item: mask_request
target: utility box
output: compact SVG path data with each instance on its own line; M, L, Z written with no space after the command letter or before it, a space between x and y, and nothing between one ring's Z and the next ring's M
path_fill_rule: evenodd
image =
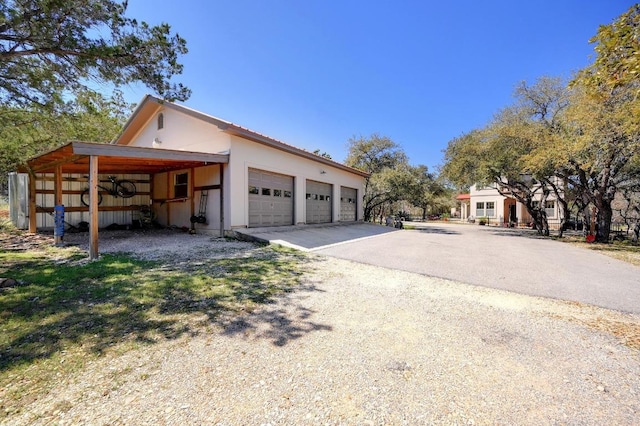
M17 173L13 172L8 174L9 203L10 209L10 218L15 227L19 229L28 229L29 223L29 180L28 182L29 176L25 173Z

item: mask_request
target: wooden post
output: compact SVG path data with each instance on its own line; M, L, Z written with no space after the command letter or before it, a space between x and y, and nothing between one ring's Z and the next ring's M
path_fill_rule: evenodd
M89 252L89 256L90 260L97 259L99 255L98 250L98 219L99 221L98 209L98 156L90 155L89 170L89 187L90 191L89 194L90 198L89 215L89 233L90 237Z
M171 191L171 179L175 177L173 175L171 172L167 172L166 198L167 199L169 199L173 197L173 195ZM167 202L168 203L165 203L167 210L167 227L171 226L171 203Z
M220 201L220 237L223 238L224 236L224 184L223 186L224 180L224 164L220 162L219 167L219 175L220 193L219 197Z
M149 204L151 205L153 202L154 197L155 199L154 188L155 190L154 186L155 174L150 174L148 175L149 183L149 198L150 196Z
M28 212L29 216L29 226L28 233L35 233L37 232L36 195L36 175L31 170L28 177L29 185L29 208Z
M56 165L54 172L54 206L62 206L62 169L61 165ZM62 235L58 235L56 230L54 234L54 244L59 245L62 243L63 237Z
M195 215L195 169L191 167L190 172L190 179L189 183L190 183L189 193L191 196L190 205L191 203L191 213L190 217Z
M192 234L196 234L195 223L192 219L195 214L195 169L190 167L189 189L188 196L190 193L190 224L191 222L189 233Z

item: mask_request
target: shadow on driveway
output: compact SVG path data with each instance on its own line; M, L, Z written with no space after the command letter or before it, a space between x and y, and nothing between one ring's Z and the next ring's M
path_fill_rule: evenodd
M444 228L431 226L427 228L416 228L416 230L422 233L434 234L451 235L460 235L460 232L459 232L449 229Z

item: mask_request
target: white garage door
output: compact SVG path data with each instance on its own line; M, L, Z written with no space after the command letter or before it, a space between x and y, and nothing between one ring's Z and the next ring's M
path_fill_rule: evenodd
M306 182L306 224L319 223L328 223L332 221L332 203L331 198L332 190L332 186L333 185L314 181L308 180Z
M249 199L249 227L276 226L293 225L293 177L264 171L255 169L249 169L249 181L248 185Z
M357 190L353 188L341 187L340 219L340 221L356 221L357 203Z

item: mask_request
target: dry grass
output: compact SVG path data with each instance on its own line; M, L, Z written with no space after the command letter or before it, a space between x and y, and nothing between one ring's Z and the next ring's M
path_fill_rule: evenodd
M609 244L597 243L586 243L583 237L571 236L558 240L567 242L579 247L600 252L600 253L613 258L624 261L637 266L640 266L640 245L631 243L627 241L615 241Z
M628 347L638 350L640 350L640 324L623 318L617 319L604 318L599 316L595 318L591 317L583 318L571 318L571 320L584 324L591 328L612 334ZM640 266L640 245L634 245L625 241L615 241L609 244L597 243L586 243L583 238L575 237L570 237L565 240L574 245L585 249L597 251L604 255L638 266Z
M629 347L640 351L640 324L632 322L615 320L600 317L583 322L588 326L594 329L612 334L617 338L625 345Z
M630 348L640 351L640 322L638 316L615 311L607 311L604 315L601 308L591 306L576 302L567 302L568 305L573 305L579 308L570 314L566 313L556 313L551 315L552 317L577 323L588 327L595 330L615 336L621 343Z
M0 232L8 232L14 229L10 219L9 205L5 201L0 198Z

